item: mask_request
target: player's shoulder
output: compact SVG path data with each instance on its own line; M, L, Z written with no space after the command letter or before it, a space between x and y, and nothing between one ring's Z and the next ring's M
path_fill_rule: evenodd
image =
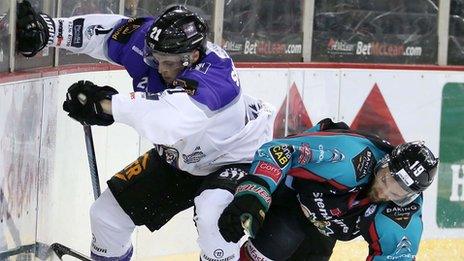
M205 56L206 54L206 59L217 60L215 61L222 62L229 62L232 60L231 59L227 52L222 48L218 45L208 41L206 47Z
M231 72L234 68L232 60L224 50L219 46L211 42L207 42L206 50L201 58L201 60L195 64L189 69L184 72L184 74L194 77L204 78L205 81L211 80L212 82L221 83L219 80L214 77L226 78L230 78Z
M362 234L372 247L377 247L380 251L375 254L380 257L385 257L392 260L411 260L417 253L420 240L423 228L422 215L422 197L418 197L415 201L405 206L399 206L391 202L370 205L363 214L360 224Z
M145 73L147 66L143 61L143 52L145 35L153 22L153 17L148 17L130 18L124 17L115 27L108 39L108 55L113 62L124 66L133 78Z
M134 36L138 36L144 38L146 33L153 22L155 18L146 16L148 17L126 18L122 19L116 27L111 35L110 39L123 44L127 44Z
M313 144L318 144L317 148L326 149L332 149L336 148L339 150L343 150L348 158L356 156L363 152L369 156L369 158L371 153L377 160L386 153L386 152L371 141L371 140L364 136L356 133L347 132L325 131L310 131L314 128L312 128L307 131L297 134L287 138L299 142L304 142L305 141L310 142Z
M366 138L360 135L349 133L342 133L326 131L320 132L305 132L300 135L293 136L289 139L297 146L295 149L299 153L297 163L324 178L332 180L347 187L351 188L367 184L372 177L377 162L385 153ZM308 158L299 155L307 154L311 154L311 160L299 160Z
M241 92L239 79L234 69L232 60L228 56L223 49L213 43L208 42L206 51L201 60L190 68L184 71L179 77L193 81L197 87L197 92L191 97L196 101L207 106L212 111L217 111L223 109L228 106L239 97Z
M364 220L368 223L374 223L377 233L387 234L396 233L403 233L406 231L420 231L421 227L423 196L421 195L409 204L405 206L399 206L392 202L386 202L370 205L364 213Z

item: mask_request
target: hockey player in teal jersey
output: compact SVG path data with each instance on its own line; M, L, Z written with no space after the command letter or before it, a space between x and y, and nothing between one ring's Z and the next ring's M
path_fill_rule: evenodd
M432 183L437 170L438 160L423 142L409 142L393 147L388 142L373 135L352 131L343 123L334 123L329 119L325 119L312 128L298 135L265 143L256 153L249 175L242 179L236 190L234 199L224 211L219 220L219 227L222 235L227 241L238 242L247 230L251 238L243 245L241 252L241 260L329 260L336 240L349 241L361 235L369 244L367 260L414 260L418 250L423 227L422 219L423 191Z

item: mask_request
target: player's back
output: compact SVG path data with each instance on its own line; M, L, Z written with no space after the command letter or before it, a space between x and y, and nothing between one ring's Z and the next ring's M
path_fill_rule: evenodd
M359 235L358 219L370 202L367 197L367 187L372 179L376 163L385 153L365 137L354 133L324 132L316 132L312 133L304 133L292 138L290 142L298 152L294 154L291 167L288 172L287 184L296 190L303 210L308 219L324 234L342 240L349 240Z

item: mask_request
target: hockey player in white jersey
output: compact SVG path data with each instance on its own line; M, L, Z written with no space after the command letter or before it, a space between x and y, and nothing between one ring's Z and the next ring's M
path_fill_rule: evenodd
M237 180L247 172L256 149L262 144L272 138L274 111L272 107L242 93L239 80L232 61L224 50L206 40L207 26L201 17L182 6L171 7L157 18L148 17L133 19L118 15L89 15L67 18L51 18L45 14L36 14L26 1L18 6L18 50L26 56L33 56L46 46L59 47L122 65L133 79L134 93L120 94L110 86L99 87L88 81L80 81L69 87L63 107L71 117L84 124L108 126L115 121L132 127L154 144L154 148L114 175L108 182L108 187L92 206L90 211L93 240L91 246L91 257L96 260L129 260L132 254L130 236L136 226L144 225L152 231L158 230L177 213L195 205L194 219L199 235L198 240L202 260L239 260L239 244L226 242L219 232L217 222L220 214L232 199Z

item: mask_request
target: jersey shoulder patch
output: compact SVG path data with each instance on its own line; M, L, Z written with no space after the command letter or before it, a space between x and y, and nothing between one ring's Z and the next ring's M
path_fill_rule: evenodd
M115 30L111 36L111 39L121 43L128 43L132 34L133 33L143 25L143 23L148 19L144 18L132 18L126 21L128 22L124 24Z

